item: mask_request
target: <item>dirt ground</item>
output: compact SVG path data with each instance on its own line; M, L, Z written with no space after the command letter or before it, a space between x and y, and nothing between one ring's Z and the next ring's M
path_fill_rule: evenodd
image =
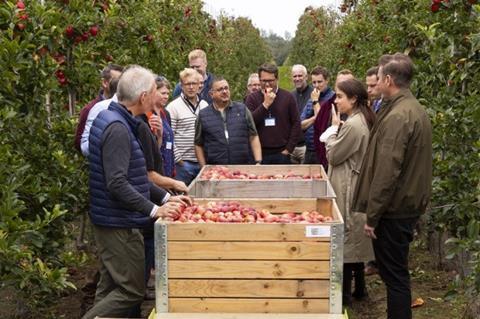
M413 298L421 298L425 301L424 305L413 309L413 319L451 319L462 318L464 303L461 294L452 299L445 298L445 294L450 290L453 279L453 274L434 269L433 260L426 250L422 247L421 242L414 242L412 248L410 266L412 277L412 284ZM79 289L66 294L62 297L51 308L53 314L52 318L66 318L71 319L80 318L82 298L84 294L80 288L84 286L85 282L90 279L95 270L95 262L93 261L87 265L71 270L71 279ZM347 309L350 319L375 319L386 318L386 295L384 286L378 275L367 277L369 297L361 302L354 302L352 308ZM4 289L0 294L0 318L13 319L15 311L15 297L13 293ZM154 301L146 301L143 306L143 315L147 316L154 307ZM33 318L44 318L38 315ZM28 318L26 315L20 318Z

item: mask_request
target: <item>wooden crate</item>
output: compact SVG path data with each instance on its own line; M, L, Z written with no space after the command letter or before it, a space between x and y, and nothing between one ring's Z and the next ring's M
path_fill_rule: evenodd
M259 209L267 209L274 213L289 211L301 212L315 210L333 218L332 222L320 224L252 224L230 223L166 223L158 220L155 226L156 274L156 308L159 318L174 318L166 316L162 317L162 313L214 313L221 314L242 313L341 314L341 295L343 254L343 220L333 199L270 199L228 199ZM227 199L196 199L197 204L211 201L223 201ZM233 316L227 318L242 318Z
M234 179L212 180L208 180L202 179L203 172L210 169L215 166L209 165L205 165L198 175L189 186L189 194L194 197L201 198L208 198L212 197L223 198L230 198L234 197L241 198L306 198L329 197L335 197L335 194L328 180L326 173L321 165L223 165L232 170L239 170L243 172L260 175L264 174L268 175L285 174L290 171L300 175L308 175L321 174L322 179L284 179L278 180L246 179L238 180Z

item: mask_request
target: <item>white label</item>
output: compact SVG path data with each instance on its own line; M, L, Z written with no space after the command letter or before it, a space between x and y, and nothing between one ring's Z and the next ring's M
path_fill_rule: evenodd
M267 127L271 127L275 126L275 118L271 117L267 118L265 118L265 126Z
M172 142L166 142L166 149L172 149Z
M305 236L308 237L330 237L330 227L328 226L306 226L305 231Z

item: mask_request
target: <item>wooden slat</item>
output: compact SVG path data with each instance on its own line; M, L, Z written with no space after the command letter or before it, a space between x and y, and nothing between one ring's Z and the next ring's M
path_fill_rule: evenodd
M199 313L159 313L155 315L155 319L345 319L346 317L340 314L295 314L291 313L287 314L271 313L236 313L238 314L230 313L209 313L205 314Z
M329 304L328 299L245 299L205 298L169 298L169 312L198 312L202 313L215 312L220 312L243 313L247 312L254 313L325 313L329 311Z
M320 165L307 165L304 164L300 165L260 165L262 166L254 165L222 165L232 171L238 170L245 173L261 175L265 175L285 174L289 172L293 172L294 174L301 175L309 174L309 175L321 173L324 173L324 171ZM205 165L201 172L202 173L211 169L216 165ZM327 177L325 176L322 174L323 177Z
M234 197L255 198L277 198L281 197L288 198L313 198L330 196L326 180L295 180L290 180L201 180L195 181L195 186L192 186L189 193L195 197L219 197L230 198Z
M307 224L250 224L216 223L206 224L188 223L174 224L168 224L168 240L171 241L330 241L330 237L305 237L305 231ZM323 224L311 224L317 226L331 227L329 223Z
M169 297L218 297L229 298L233 297L242 298L329 298L329 280L191 280L171 279L168 281L169 289Z
M329 260L330 250L330 244L327 242L232 242L210 241L198 242L170 241L168 244L168 257L170 260L179 259L201 259L205 260L212 259L240 259L253 260L257 259L270 260Z
M252 279L256 278L271 279L329 279L329 261L230 261L211 261L197 260L193 261L187 260L170 260L168 263L168 277L172 278L225 279Z

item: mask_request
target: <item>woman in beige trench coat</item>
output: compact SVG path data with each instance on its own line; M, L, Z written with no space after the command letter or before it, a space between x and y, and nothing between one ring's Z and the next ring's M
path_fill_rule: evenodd
M364 298L366 294L364 275L364 263L373 259L373 251L370 239L364 235L363 231L366 218L365 214L353 212L351 210L351 202L358 175L368 144L370 129L373 125L375 118L373 111L367 106L368 94L362 83L354 78L337 83L335 90L336 94L335 104L338 110L338 115L332 107L332 125L320 136L320 141L325 143L329 165L328 174L333 188L337 196L336 200L345 222L344 258L343 300L345 305L351 305L352 296L358 299ZM348 116L345 122L340 122L340 113ZM352 295L352 274L355 279L355 290Z

